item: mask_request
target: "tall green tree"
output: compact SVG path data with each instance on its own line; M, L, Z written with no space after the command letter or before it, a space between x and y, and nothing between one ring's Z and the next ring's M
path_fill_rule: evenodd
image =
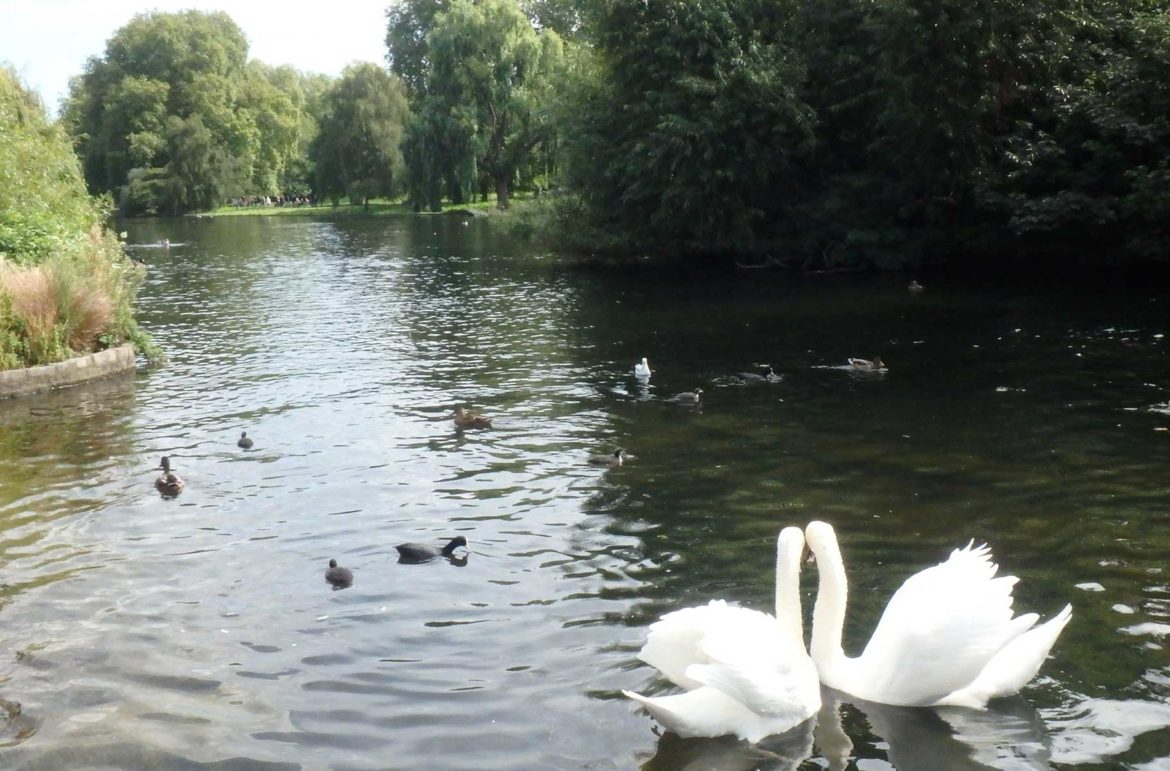
M188 11L177 13L148 13L137 16L109 39L104 56L89 59L84 74L74 79L62 114L82 158L88 186L93 192L120 191L132 178L139 183L127 200L147 211L184 211L207 202L205 195L190 195L190 190L215 190L219 196L275 193L298 148L298 106L269 79L269 71L261 65L248 66L247 41L238 26L226 14ZM209 186L206 179L166 178L195 166L170 156L171 151L185 152L185 145L176 136L192 137L204 130L222 160L210 166L218 176ZM186 189L185 196L166 195L165 200L154 195ZM174 118L191 130L176 133ZM196 116L201 129L194 131Z
M425 94L430 66L427 37L434 25L436 16L444 10L448 4L447 0L394 0L386 11L387 23L386 46L389 69L404 82L411 100L416 101Z
M477 166L492 182L500 209L508 207L511 183L518 170L528 161L536 147L551 136L553 125L546 108L552 85L564 62L563 45L559 36L551 30L538 32L515 0L454 0L434 19L434 26L426 38L429 67L425 100L431 102L428 108L446 114L449 124L465 126L474 144Z
M796 92L804 76L800 58L789 43L789 15L782 4L751 0L670 0L652 3L599 2L591 23L597 52L596 62L580 69L586 78L573 90L578 102L573 114L577 130L571 134L570 179L586 204L588 217L601 231L621 233L630 249L690 256L766 251L786 217L799 180L799 162L811 143L813 114Z
M404 164L401 147L409 110L403 82L372 62L350 65L325 95L319 133L312 145L310 153L316 167L316 190L319 195L330 197L336 202L342 195L367 206L371 197L394 194L402 184L401 179Z
M324 97L334 79L320 74L301 72L289 66L283 66L273 69L265 68L264 73L269 83L283 94L292 106L296 123L295 132L295 145L291 150L277 182L278 191L299 195L308 195L313 189L314 171L309 148L319 132L319 117L324 111Z

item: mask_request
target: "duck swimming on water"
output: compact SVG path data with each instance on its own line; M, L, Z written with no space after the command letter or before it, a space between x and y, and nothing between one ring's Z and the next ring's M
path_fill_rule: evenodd
M352 573L349 569L338 566L336 559L330 559L328 564L329 566L325 574L325 580L331 584L336 588L344 588L350 586L353 581L353 577Z
M616 466L622 466L627 453L621 448L617 448L612 454L605 454L593 455L589 457L588 462L593 465Z
M157 468L162 470L163 472L158 478L155 483L156 488L165 496L171 497L176 496L183 490L185 483L178 475L172 472L169 457L163 456Z
M703 393L701 388L696 388L694 391L678 393L669 400L675 403L686 405L695 406L700 404L701 394Z
M455 425L459 428L463 428L484 429L492 427L492 418L487 416L466 411L461 407L457 407L455 411L454 420Z
M849 358L848 362L851 367L856 370L867 371L884 371L888 369L880 357L876 357L872 360L856 358Z
M634 369L634 373L636 378L644 380L648 380L652 374L646 357L643 357L640 362L636 363Z
M735 374L739 379L747 383L770 382L774 382L780 380L780 376L776 373L771 365L759 365L761 369L757 372L740 372Z
M240 437L237 442L237 446L243 449L251 449L254 444L253 440L247 436L246 431L242 431Z
M467 539L463 536L456 536L441 548L429 544L415 543L404 543L395 547L399 553L399 562L406 563L422 563L440 556L451 557L456 549L462 547L467 549Z

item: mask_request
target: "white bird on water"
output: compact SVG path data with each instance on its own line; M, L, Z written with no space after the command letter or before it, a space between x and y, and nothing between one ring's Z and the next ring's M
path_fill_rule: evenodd
M1030 613L1012 618L1012 593L1017 577L997 576L989 547L972 545L954 550L947 561L923 570L907 579L892 597L860 657L847 657L842 650L842 630L846 613L847 585L842 557L833 528L825 522L811 522L805 530L806 541L813 554L820 574L810 648L822 682L827 686L867 701L900 706L958 706L982 709L990 699L1014 694L1035 676L1073 612L1069 604L1048 621L1037 626L1038 614Z
M669 613L651 625L647 640L638 657L659 670L664 677L687 690L683 693L653 698L623 690L624 695L639 702L661 725L683 737L711 737L732 734L753 743L803 723L821 708L820 685L815 665L804 648L799 591L799 575L805 536L798 527L782 529L777 542L776 616L728 604L722 600Z

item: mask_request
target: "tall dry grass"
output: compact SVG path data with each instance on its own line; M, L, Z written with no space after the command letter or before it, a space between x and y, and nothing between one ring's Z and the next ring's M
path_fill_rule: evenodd
M113 329L116 318L115 303L92 271L92 266L80 265L70 259L54 257L39 265L24 268L0 259L0 294L4 295L4 318L0 318L8 344L0 343L0 347L16 347L11 352L29 364L43 364L99 349L99 335Z

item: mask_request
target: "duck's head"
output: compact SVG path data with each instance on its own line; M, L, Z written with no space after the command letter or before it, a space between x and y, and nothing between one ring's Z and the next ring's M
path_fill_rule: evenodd
M162 456L159 466L157 468L162 470L165 472L170 472L171 470L170 458L167 456Z
M334 568L338 567L336 559L330 559L328 564L329 568Z
M449 542L443 549L443 553L446 555L450 555L454 550L461 547L466 548L468 544L467 539L463 536L457 536L452 539Z

